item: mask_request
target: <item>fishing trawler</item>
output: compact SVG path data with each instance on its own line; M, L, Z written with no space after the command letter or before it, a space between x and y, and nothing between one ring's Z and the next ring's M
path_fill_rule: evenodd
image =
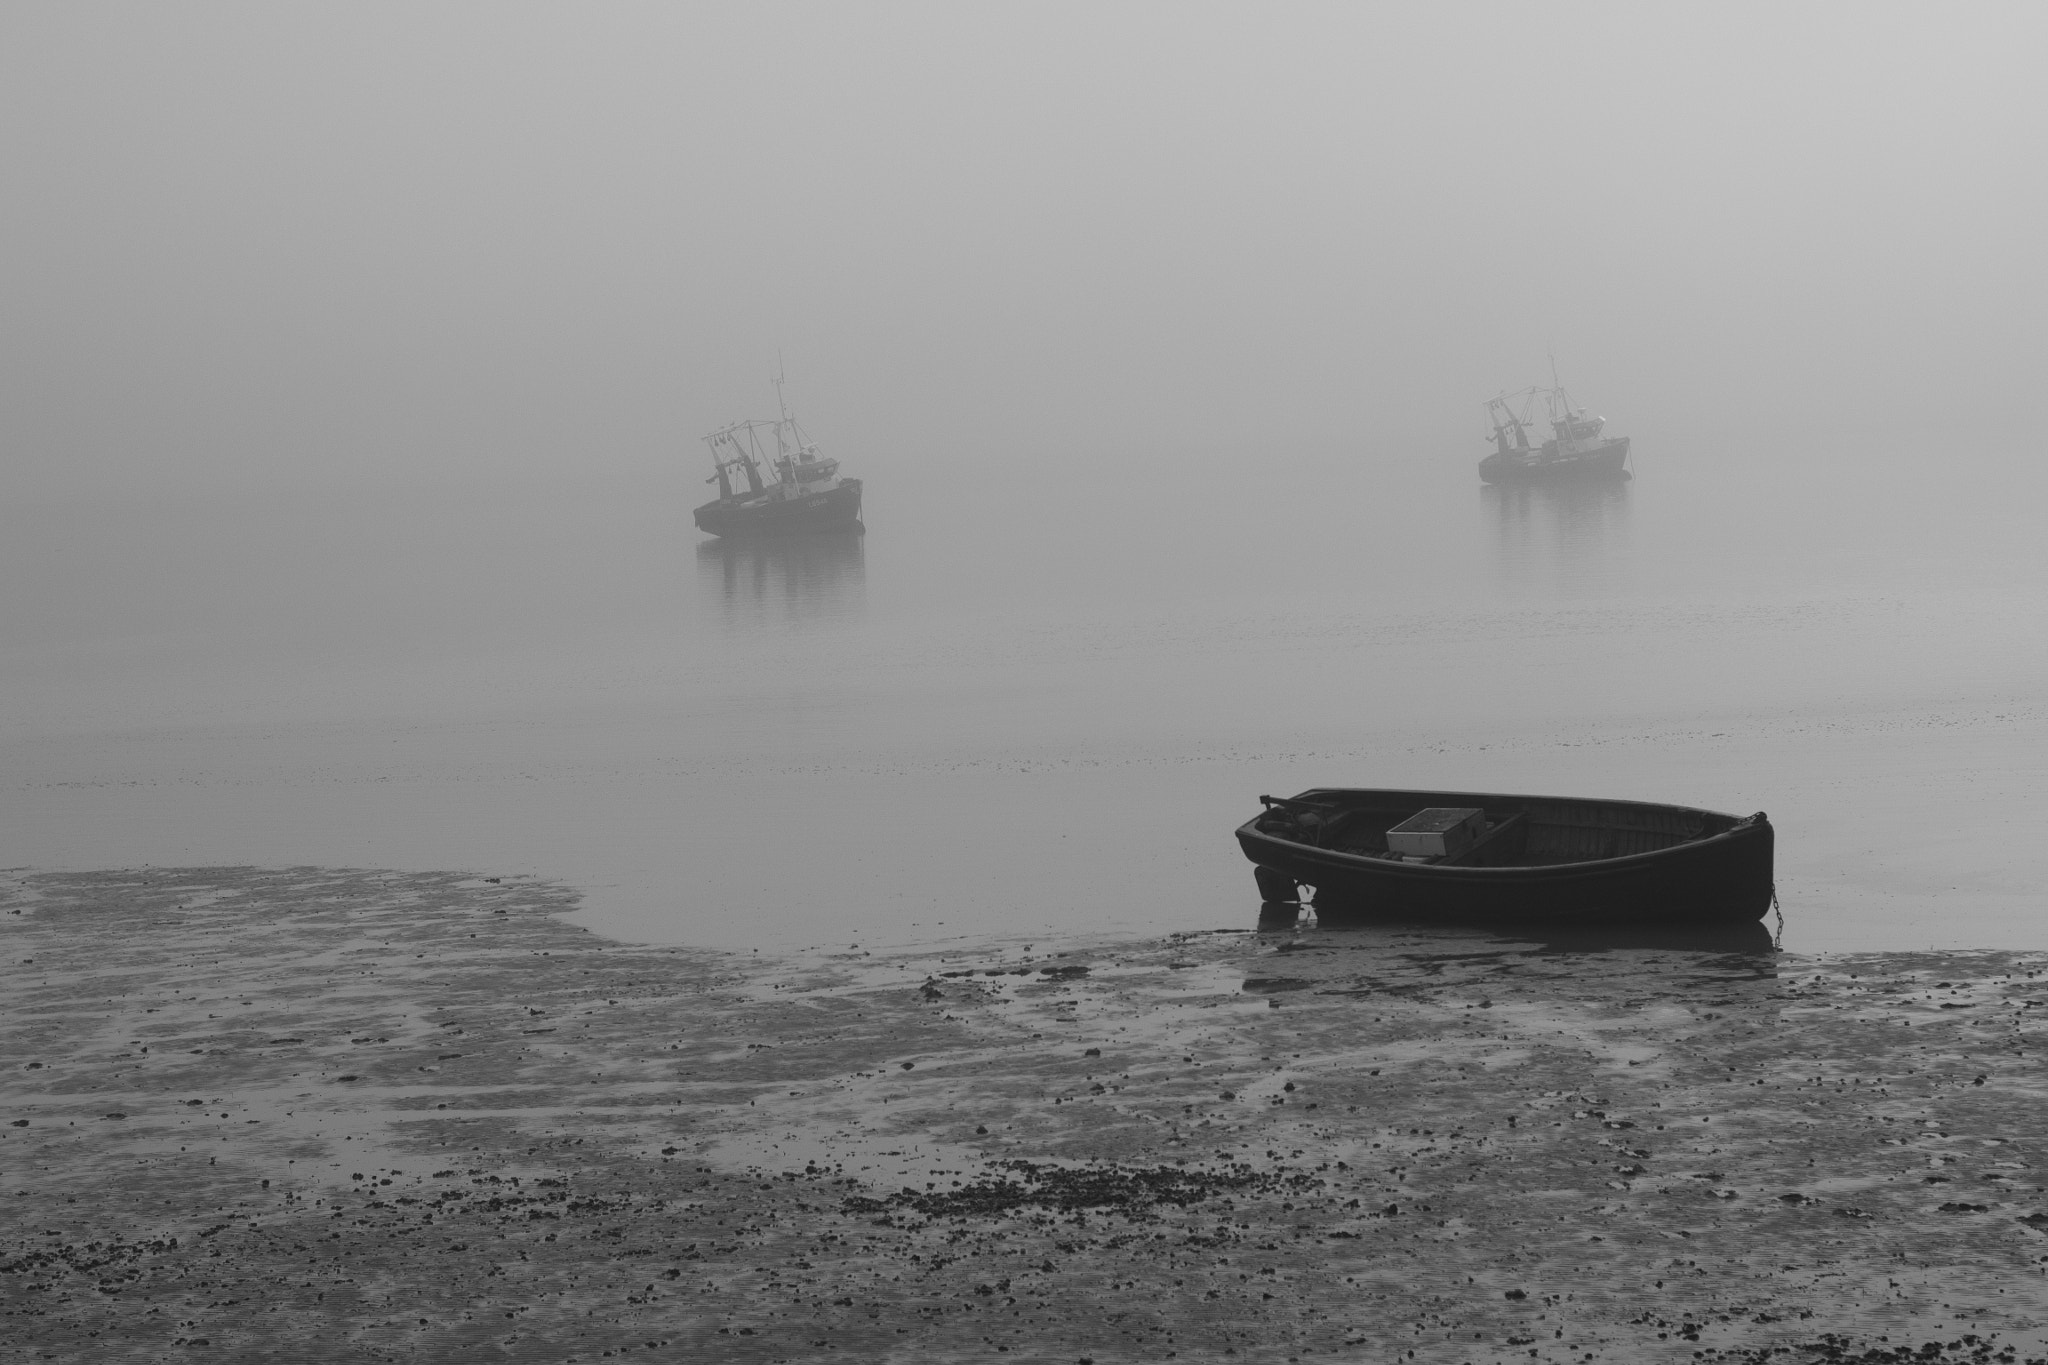
M693 518L699 530L715 536L772 535L835 531L861 531L862 481L838 476L839 461L824 456L789 411L783 393L784 378L779 372L773 381L778 399L778 419L737 421L704 436L713 456L718 498L694 509Z
M1479 464L1480 478L1489 484L1523 479L1590 476L1627 477L1628 437L1602 436L1605 420L1576 403L1562 386L1555 383L1551 388L1532 387L1496 396L1485 403L1496 449ZM1535 447L1529 439L1533 412L1540 399L1546 407L1552 436Z

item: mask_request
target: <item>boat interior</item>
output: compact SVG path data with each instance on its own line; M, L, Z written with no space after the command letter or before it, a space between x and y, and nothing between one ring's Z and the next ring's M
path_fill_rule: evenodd
M1528 798L1466 793L1316 790L1294 798L1260 797L1267 807L1255 826L1271 836L1354 855L1402 862L1477 867L1545 866L1612 858L1656 851L1721 833L1738 823L1735 817L1680 807L1560 798ZM1403 839L1398 831L1425 814L1450 816L1461 810L1480 812L1435 851L1414 852L1415 839ZM1440 818L1420 821L1423 825L1448 823Z

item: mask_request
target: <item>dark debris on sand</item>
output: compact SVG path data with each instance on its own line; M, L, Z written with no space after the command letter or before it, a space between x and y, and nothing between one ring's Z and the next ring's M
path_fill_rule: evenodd
M363 1360L846 1359L1539 1361L1980 1365L2041 1360L2048 1244L2039 1058L2048 1000L2041 959L2008 953L1815 959L1711 948L1580 951L1467 937L1304 931L928 953L729 955L608 944L561 922L572 896L531 881L319 870L191 869L20 877L6 888L0 980L0 1339L29 1358Z

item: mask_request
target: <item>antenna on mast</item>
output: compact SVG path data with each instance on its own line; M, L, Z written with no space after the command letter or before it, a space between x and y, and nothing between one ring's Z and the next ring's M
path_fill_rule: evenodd
M779 420L775 425L775 435L779 457L787 457L790 452L787 438L792 422L784 396L784 387L786 376L781 348L777 348L777 370L772 380L777 395ZM796 444L801 445L800 439Z
M789 417L783 391L786 380L786 373L781 350L778 346L777 357L777 371L772 381L777 392L779 415L782 421L787 422Z

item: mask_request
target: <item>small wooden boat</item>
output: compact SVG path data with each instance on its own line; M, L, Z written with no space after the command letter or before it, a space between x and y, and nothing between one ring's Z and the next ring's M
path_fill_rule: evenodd
M1489 793L1316 788L1291 798L1261 797L1266 809L1235 831L1266 901L1294 901L1310 886L1318 918L1393 917L1515 924L1616 925L1667 928L1761 920L1773 902L1773 830L1764 812L1742 817L1675 805Z

